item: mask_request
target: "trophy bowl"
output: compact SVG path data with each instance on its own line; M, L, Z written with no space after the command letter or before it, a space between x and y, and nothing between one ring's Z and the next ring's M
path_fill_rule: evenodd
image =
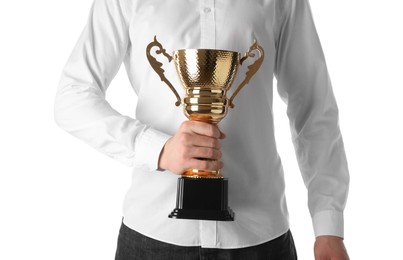
M183 50L178 50L173 53L173 58L178 75L181 82L186 91L186 96L183 100L184 112L187 117L191 120L201 121L216 124L225 117L228 111L228 102L226 96L227 91L231 86L237 72L240 58L240 53L231 51L203 49L185 49Z

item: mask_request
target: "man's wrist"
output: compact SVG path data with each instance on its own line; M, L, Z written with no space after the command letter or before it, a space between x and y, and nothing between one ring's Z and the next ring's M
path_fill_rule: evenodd
M343 241L343 238L335 236L317 236L316 239L314 247L315 259L318 260L336 259L345 260L349 260L349 257Z

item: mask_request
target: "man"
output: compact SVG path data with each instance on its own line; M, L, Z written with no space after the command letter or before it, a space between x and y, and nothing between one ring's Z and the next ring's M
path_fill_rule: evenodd
M95 0L86 26L63 72L55 103L55 117L58 124L64 129L107 155L133 167L133 180L124 202L123 221L115 259L296 259L295 247L289 230L288 215L284 193L284 182L282 166L275 146L272 109L273 75L278 79L278 92L288 105L287 111L299 164L309 195L309 207L316 237L315 248L315 259L348 259L343 243L343 213L347 196L349 178L343 143L338 125L338 112L321 47L313 22L308 0L213 0L169 1ZM146 47L156 34L167 50L194 48L221 49L245 52L255 38L266 52L265 60L257 74L237 97L234 110L217 127L198 122L188 122L180 109L174 106L174 96L151 69L145 55ZM225 162L224 174L230 181L229 194L230 204L236 215L233 222L170 219L166 216L174 208L177 178L187 168L222 169ZM133 90L139 95L135 119L122 115L111 107L105 99L105 91L124 61ZM173 64L164 67L167 76L176 86L180 86ZM211 162L196 158L211 158Z

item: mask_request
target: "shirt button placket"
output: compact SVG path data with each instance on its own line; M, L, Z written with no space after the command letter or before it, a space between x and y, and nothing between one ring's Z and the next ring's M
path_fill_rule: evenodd
M200 13L201 37L201 44L200 48L212 49L216 49L216 38L215 31L216 27L215 12L215 0L201 0L200 4ZM217 221L200 221L200 238L202 247L215 247L217 244Z
M215 0L202 0L201 3L200 11L201 25L201 48L215 49L215 43L215 22L216 24L215 17L215 10L214 8L215 4Z

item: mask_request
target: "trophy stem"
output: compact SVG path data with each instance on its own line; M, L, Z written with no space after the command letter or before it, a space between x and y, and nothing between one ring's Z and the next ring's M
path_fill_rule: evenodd
M189 114L189 120L191 121L195 121L207 123L211 124L216 125L221 121L221 119L217 120L217 119L212 117L208 115L191 114L190 116Z
M199 178L218 179L223 179L224 177L220 172L220 170L215 171L211 171L195 169L187 169L182 175L183 177L194 178Z
M183 177L194 178L218 179L223 179L224 177L220 172L220 170L213 170L191 169L187 169L182 175ZM190 116L189 114L189 120L192 121L196 121L203 122L215 125L217 125L220 120L213 120L215 119L210 116L206 115L195 114L191 114ZM199 160L214 161L214 160L203 158L198 158Z

